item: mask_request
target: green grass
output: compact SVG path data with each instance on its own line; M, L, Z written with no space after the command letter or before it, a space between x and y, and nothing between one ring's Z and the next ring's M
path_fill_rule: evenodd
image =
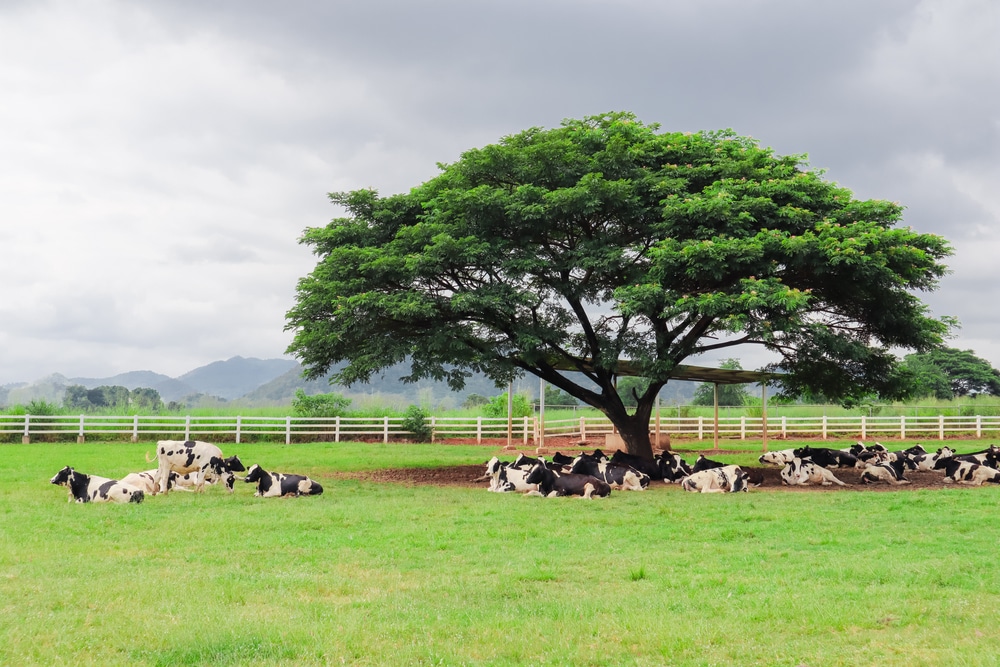
M481 463L495 448L388 444L228 445L224 450L273 470L305 472L325 484L324 496L298 499L253 499L250 485L238 485L233 495L214 487L202 495L176 492L132 506L67 504L65 490L47 481L63 465L110 477L149 467L142 458L151 443L8 446L0 459L0 664L295 665L994 665L1000 648L995 612L1000 604L1000 578L994 566L1000 531L995 517L1000 487L913 491L806 493L761 489L738 495L690 495L662 484L645 493L617 493L601 501L532 498L473 489L371 484L337 477L332 472L386 467ZM951 443L968 452L983 443ZM751 455L719 456L736 462Z

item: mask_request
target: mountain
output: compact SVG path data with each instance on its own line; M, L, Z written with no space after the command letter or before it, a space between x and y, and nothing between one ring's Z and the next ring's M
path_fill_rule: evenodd
M100 386L123 386L131 390L139 387L155 389L164 402L179 401L197 395L213 396L221 399L230 400L244 395L284 373L291 368L298 368L298 363L285 359L274 359L264 360L237 356L225 361L214 362L175 378L151 371L133 371L103 378L66 377L60 374L54 374L28 384L5 385L0 393L0 406L24 405L36 399L58 404L62 403L66 388L71 385L81 385L90 389Z
M410 372L409 362L402 362L389 368L366 383L358 383L349 387L329 383L331 375L343 366L335 366L325 377L315 380L307 380L302 377L302 367L297 363L284 374L258 387L241 398L241 402L252 404L289 405L299 389L308 395L323 393L337 393L352 399L354 408L366 400L376 400L382 404L397 404L400 408L412 404L439 406L445 408L458 407L467 396L474 393L489 397L502 393L506 388L497 388L494 383L483 376L469 377L462 392L453 392L444 381L422 380L415 383L405 383L400 379ZM515 391L518 391L522 383L515 383Z
M198 393L208 394L230 400L243 396L260 386L289 371L300 367L296 361L285 359L259 359L236 356L224 361L217 361L191 371L179 377L179 381L196 388Z

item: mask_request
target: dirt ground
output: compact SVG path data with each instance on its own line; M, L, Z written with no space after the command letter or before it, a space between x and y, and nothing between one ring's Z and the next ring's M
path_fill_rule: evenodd
M834 476L849 486L821 486L817 485L794 487L782 485L779 474L782 466L744 466L744 468L761 472L764 478L763 484L751 491L828 492L911 490L931 488L966 488L966 485L943 483L943 473L907 471L905 476L911 483L897 486L884 483L872 484L860 484L861 470L844 468L833 469ZM429 468L388 469L355 473L340 473L340 477L383 483L399 483L403 484L487 488L488 482L476 480L485 472L485 462L488 457L484 456L483 464ZM582 444L576 439L552 439L546 439L546 445L541 451L530 445L526 448L516 447L500 456L501 460L513 460L520 453L530 456L549 456L557 451L570 455L583 451L593 451L594 445ZM692 465L700 452L712 459L713 455L739 453L739 450L687 449L682 445L673 450L684 458ZM650 490L665 489L679 489L679 485L656 482L650 486ZM474 441L449 440L444 444L475 444Z

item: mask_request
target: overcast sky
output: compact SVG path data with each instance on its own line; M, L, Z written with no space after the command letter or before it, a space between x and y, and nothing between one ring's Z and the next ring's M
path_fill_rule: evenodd
M325 194L368 186L386 195L406 190L436 175L436 164L520 130L614 110L628 110L666 130L732 129L784 154L809 153L809 163L862 198L889 199L906 205L905 225L948 237L956 250L939 291L924 297L936 315L956 315L963 325L951 344L1000 364L1000 4L993 0L665 0L492 2L172 0L157 2L5 0L0 6L0 383L35 380L51 373L100 378L135 369L176 375L230 356L282 357L292 335L283 330L298 279L313 269L314 257L297 241L305 227L325 225L337 213Z

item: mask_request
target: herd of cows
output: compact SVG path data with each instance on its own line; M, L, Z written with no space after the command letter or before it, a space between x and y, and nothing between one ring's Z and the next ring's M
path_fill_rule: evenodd
M762 484L765 476L758 470L723 464L700 455L692 466L678 454L666 451L649 460L617 450L609 457L598 449L572 457L557 452L548 460L520 455L509 463L493 456L479 481L489 481L490 492L519 492L547 497L558 496L607 497L615 489L642 491L654 480L678 484L686 491L706 493L740 492ZM237 472L246 472L243 481L256 484L255 496L268 497L320 495L324 487L304 475L267 472L257 464L247 469L236 455L226 458L216 445L202 441L158 441L156 446L157 469L133 473L119 480L81 473L68 466L59 471L49 482L67 487L70 502L143 502L146 496L165 493L172 489L201 492L207 484L223 484L232 493ZM860 469L860 484L885 483L895 485L911 483L906 477L907 471L932 471L941 473L945 482L979 486L987 482L1000 484L1000 447L993 445L982 451L959 455L947 446L930 453L919 445L895 452L878 443L868 446L860 441L848 449L804 447L764 453L758 458L761 464L782 466L780 477L782 484L791 486L846 485L834 471L839 468Z
M266 497L318 495L323 492L322 486L306 476L265 471L256 464L247 469L236 455L225 458L217 445L200 441L176 441L164 440L157 443L156 455L157 469L128 474L120 480L81 473L68 466L59 471L49 482L68 488L69 502L102 502L141 503L147 495L165 494L172 489L201 492L207 484L224 484L229 492L233 492L237 472L247 472L242 481L256 484L255 496ZM147 452L147 462L152 462Z
M764 478L760 472L710 460L701 454L692 466L676 453L666 452L655 455L652 461L617 451L609 457L597 448L591 453L582 452L574 458L557 452L548 460L520 455L513 461L505 462L496 457L487 462L485 474L477 481L489 481L489 490L496 492L517 492L548 497L558 496L607 497L612 489L644 490L653 479L678 484L686 491L706 493L741 492L762 484ZM1000 484L1000 447L994 446L962 456L945 446L930 454L920 445L897 451L890 451L878 442L870 446L859 442L847 449L814 448L809 446L766 453L759 457L759 462L766 465L782 465L780 476L782 484L792 486L823 485L848 485L836 477L835 468L861 469L860 484L885 483L895 485L907 484L906 471L934 471L942 473L944 483L958 483L979 486L987 482Z

